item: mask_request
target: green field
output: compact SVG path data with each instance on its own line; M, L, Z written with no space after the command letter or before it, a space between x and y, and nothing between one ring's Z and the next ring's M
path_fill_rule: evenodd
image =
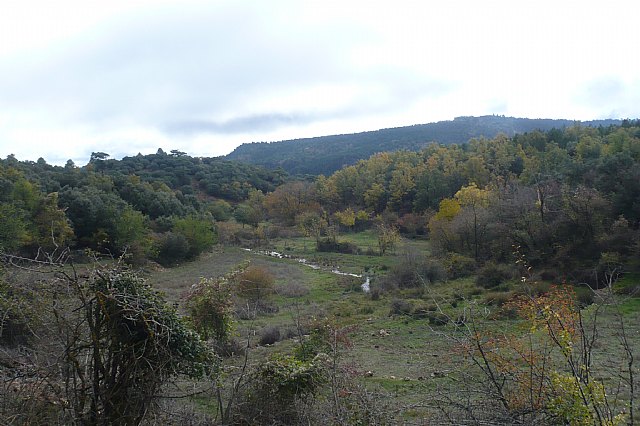
M276 353L290 353L297 344L301 324L307 324L314 319L329 318L341 327L349 327L350 348L341 353L340 362L348 367L356 381L370 391L384 396L385 402L394 408L397 419L427 419L434 414L433 406L427 402L442 389L450 387L471 369L459 348L459 341L465 335L453 324L440 325L429 320L428 315L389 315L394 300L407 300L414 312L439 312L454 320L472 309L484 312L488 329L512 329L517 326L510 320L501 320L496 314L501 308L484 303L498 295L509 293L518 283L506 284L500 287L501 292L490 292L476 286L473 277L435 283L423 288L384 292L376 300L359 288L365 278L346 277L330 272L337 267L340 271L371 277L372 286L400 260L408 247L426 257L432 256L428 241L404 241L390 254L383 257L375 255L350 255L315 252L313 240L302 238L272 241L272 250L286 254L291 258L279 258L235 247L221 248L202 257L197 261L170 269L149 271L148 280L154 287L164 292L171 301L180 303L182 295L202 277L214 277L224 274L243 261L266 268L275 277L275 292L267 301L275 307L274 312L260 314L251 319L236 319L235 336L241 342L249 342L249 363L259 363ZM616 336L616 312L622 313L631 343L640 349L638 323L640 308L640 299L629 298L616 305L616 311L606 310L599 313L599 336L593 360L599 366L614 366L619 360L610 359L606 346L620 348ZM364 252L378 244L372 232L343 235L342 239L354 243ZM261 346L258 341L264 331L275 326L280 332L280 340L273 345ZM245 359L237 356L224 360L229 368L240 365ZM601 379L613 384L615 374L607 374L600 368ZM300 257L321 267L317 270L300 263ZM294 285L301 295L288 295L287 288ZM585 311L585 318L589 317L591 309ZM624 281L625 287L634 284Z

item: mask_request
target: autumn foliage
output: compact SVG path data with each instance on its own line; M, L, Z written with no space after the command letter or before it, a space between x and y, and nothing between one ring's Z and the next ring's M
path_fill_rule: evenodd
M603 381L595 379L592 369L592 350L595 337L585 325L586 321L576 300L576 294L571 286L554 286L546 293L535 296L519 296L506 303L501 309L514 312L518 320L517 324L508 331L489 331L472 326L470 338L466 343L465 352L482 371L489 382L490 393L498 399L505 410L512 416L558 421L563 424L581 425L600 424L622 424L627 417L622 413L617 414L608 400Z

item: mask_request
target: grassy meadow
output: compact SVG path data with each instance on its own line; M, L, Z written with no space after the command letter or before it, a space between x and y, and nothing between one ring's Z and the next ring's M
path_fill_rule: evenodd
M478 286L474 276L436 282L413 288L379 291L379 283L411 252L429 258L432 254L427 240L404 240L390 253L384 256L373 254L377 245L376 235L372 231L342 235L340 239L356 244L362 254L321 253L316 251L314 239L302 237L272 240L269 249L289 256L285 258L270 256L258 250L249 251L238 247L220 247L195 261L174 268L150 270L147 277L149 283L166 294L169 300L180 305L188 289L202 277L221 276L243 262L266 268L274 278L274 293L264 300L270 309L251 317L237 316L233 333L240 346L248 346L247 363L259 363L274 355L291 353L314 320L328 318L335 324L348 330L349 347L341 350L340 361L356 383L383 401L395 420L419 424L437 415L437 405L433 402L455 390L462 377L475 377L479 374L465 357L460 344L469 328L461 321L473 312L481 313L483 327L488 330L516 330L519 322L502 313L501 304L524 287L519 279L511 279L490 290ZM611 358L607 346L619 353L618 313L624 319L629 340L636 349L640 349L640 298L626 297L614 308L597 310L599 335L593 351L593 361L598 367L599 380L612 384L619 379L615 367L620 360ZM237 355L224 360L226 367L233 370L244 363L245 357ZM638 276L628 276L617 285L624 288L638 286ZM262 337L275 329L279 333L274 343L260 344ZM215 404L199 404L199 408L214 416ZM369 276L372 292L363 292L361 285ZM595 304L583 310L586 320L596 311ZM534 284L541 291L548 290L550 282ZM335 274L335 268L344 273L357 274L363 278ZM314 268L300 262L300 258L318 266ZM447 323L438 321L444 316Z

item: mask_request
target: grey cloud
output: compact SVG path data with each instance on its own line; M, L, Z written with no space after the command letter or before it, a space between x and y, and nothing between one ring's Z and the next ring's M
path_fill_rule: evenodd
M98 121L126 117L141 121L152 122L164 116L188 116L197 112L218 113L241 102L248 94L260 89L302 85L314 80L340 78L346 71L335 56L338 46L323 45L312 39L313 34L287 34L286 27L274 33L256 14L244 14L242 10L220 10L212 9L184 15L180 13L151 20L135 19L124 23L51 56L20 58L0 62L0 91L4 105L49 108L57 114L63 112L75 117Z
M288 4L277 2L282 9L275 13L271 2L261 7L255 2L202 2L195 8L185 8L182 3L161 13L146 9L143 14L122 16L47 51L33 51L0 58L0 115L7 111L24 121L23 127L73 128L76 134L86 134L88 140L69 142L65 150L34 140L32 149L52 161L64 164L67 154L78 164L85 164L92 151L105 151L116 157L153 152L168 140L177 145L163 148L175 148L190 152L194 136L214 136L208 144L226 145L245 138L265 139L259 132L273 133L288 127L308 125L330 120L347 120L401 111L424 97L440 97L455 88L450 84L393 63L368 67L353 67L350 55L380 35L368 33L349 19L332 23L329 29L305 21L298 16L303 3L293 1ZM353 99L335 99L335 107L313 105L313 98L305 104L275 109L259 108L265 97L280 93L295 98L295 91L308 92L323 86L357 88ZM141 131L128 137L127 128ZM136 138L146 131L152 136Z
M282 126L293 125L308 124L318 117L314 115L288 114L271 113L269 114L260 114L237 117L226 121L190 120L175 122L168 124L163 130L173 134L188 134L211 133L223 134L244 133L250 133L256 131L268 131L276 129Z

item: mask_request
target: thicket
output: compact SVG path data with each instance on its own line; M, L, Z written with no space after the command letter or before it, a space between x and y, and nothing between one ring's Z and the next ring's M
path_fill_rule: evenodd
M39 250L47 252L67 247L74 249L89 249L116 257L126 254L129 262L136 264L151 258L165 265L172 265L195 257L216 242L215 220L229 220L232 212L231 202L237 202L247 199L252 191L271 191L284 181L284 174L246 165L215 159L192 158L180 152L165 153L159 150L157 154L112 160L104 153L94 153L86 166L78 167L70 161L63 167L49 165L41 158L37 162L19 161L11 155L0 161L0 246L5 252L29 257L37 255Z
M564 279L598 284L597 268L603 253L623 264L637 254L640 219L640 128L637 122L626 121L617 127L572 127L507 136L473 139L464 145L429 145L418 152L380 153L338 171L328 177L320 176L311 181L286 182L284 173L217 159L193 158L179 151L113 160L105 153L94 153L89 164L78 168L70 161L63 167L51 166L42 160L22 163L12 156L0 161L0 244L6 252L30 256L59 247L87 248L117 256L126 253L133 264L152 258L167 266L193 258L216 243L256 245L267 244L278 229L295 227L306 235L314 237L320 250L356 253L356 249L338 238L339 234L374 228L379 236L379 255L393 249L399 231L410 237L428 237L443 256L443 263L453 275L466 272L459 259L472 258L478 266L486 262L509 263L513 245L518 245L534 266L557 270Z
M103 267L97 264L81 272L68 265L41 260L35 262L4 256L3 261L13 272L12 276L3 275L0 296L0 418L9 424L38 424L137 425L146 417L167 384L179 378L215 378L218 374L218 358L157 291L153 290L136 274L122 266Z

